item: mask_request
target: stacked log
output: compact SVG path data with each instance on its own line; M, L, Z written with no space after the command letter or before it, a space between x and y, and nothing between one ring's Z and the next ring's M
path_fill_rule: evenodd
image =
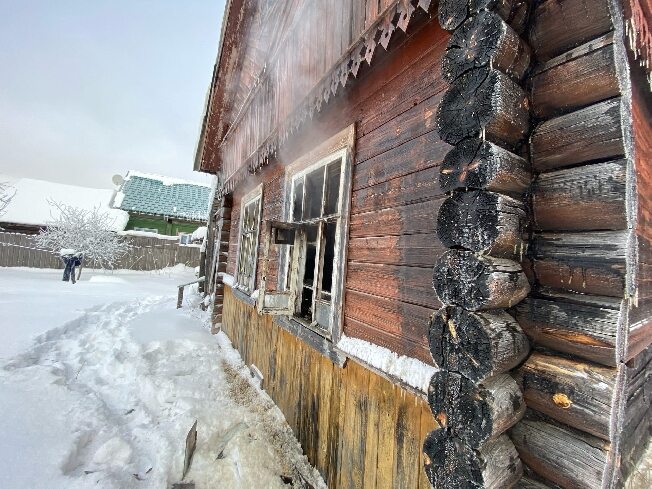
M650 434L650 349L641 353L627 349L630 314L636 302L636 263L632 222L636 191L631 180L632 164L629 72L618 7L607 0L541 0L534 8L528 35L533 65L527 84L532 110L532 131L529 138L529 153L533 179L530 191L531 231L525 259L533 289L530 296L510 310L536 351L513 373L528 408L523 420L510 429L510 435L528 474L519 484L519 488L553 487L585 489L621 487L623 473L631 468Z
M439 239L449 250L439 260L434 271L433 286L443 306L431 319L429 335L431 355L440 369L431 380L427 399L439 428L430 433L424 444L425 469L433 488L468 487L513 488L521 479L523 467L514 445L506 434L523 416L526 408L521 388L509 372L520 364L529 353L529 342L523 330L507 309L515 306L528 295L530 285L519 261L524 254L526 245L527 215L524 194L531 182L528 160L521 150L529 132L529 103L521 83L530 65L530 48L521 35L527 18L527 3L517 0L442 0L438 6L441 26L453 31L442 65L442 74L450 84L437 112L437 126L441 139L455 146L445 157L440 174L440 187L449 194L439 209L437 225Z

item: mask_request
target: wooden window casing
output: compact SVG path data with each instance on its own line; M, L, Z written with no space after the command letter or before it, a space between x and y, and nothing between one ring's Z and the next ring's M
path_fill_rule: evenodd
M260 232L262 193L262 187L261 185L242 199L241 207L238 239L238 251L236 268L235 285L237 288L250 295L254 292L258 254L258 247Z
M260 312L287 316L320 335L335 342L339 340L342 329L342 312L350 199L352 163L352 146L344 145L338 149L293 171L291 166L286 183L285 222L268 222L268 241L265 246L267 254L272 243L283 247L277 287L279 292L271 293L265 290L264 280L261 284L258 306ZM263 278L267 274L263 268Z

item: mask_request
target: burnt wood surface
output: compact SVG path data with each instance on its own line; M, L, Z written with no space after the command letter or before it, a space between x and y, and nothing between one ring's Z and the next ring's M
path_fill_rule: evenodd
M524 331L535 345L539 345L606 365L615 366L618 362L616 348L617 331L621 322L621 300L615 298L585 295L551 291L544 297L531 297L518 304L513 310L515 317Z
M616 369L596 365L592 363L534 352L517 371L516 377L523 390L523 395L529 408L534 409L570 426L599 437L607 441L611 441L610 425L612 405L616 380Z
M544 233L536 235L532 243L533 266L538 282L542 285L589 294L602 295L621 298L626 292L626 260L628 240L630 235L629 231L601 231L586 233Z
M533 183L532 195L533 219L535 228L541 230L577 231L600 230L621 230L627 228L626 183L627 160L615 160L607 162L587 165L545 173L538 176Z
M469 15L474 15L484 10L495 13L512 26L517 32L521 33L525 26L529 10L529 2L522 0L440 0L438 7L438 17L440 25L445 29L451 31L456 29L467 19Z
M614 159L625 155L625 150L621 116L621 98L613 98L546 121L537 126L530 137L530 148L533 168L539 172L596 160Z
M522 237L524 232L526 216L525 208L522 202L513 198L498 193L481 191L456 192L442 203L437 220L437 234L443 245L452 248L464 248L472 251L481 252L498 257L519 257L523 254L524 248Z
M439 181L441 190L445 192L450 192L457 189L480 189L514 195L522 194L529 186L531 178L527 163L525 159L490 142L474 138L470 138L461 142L446 154L441 166Z
M577 46L603 35L612 30L613 25L607 0L544 0L537 3L534 7L530 18L529 42L537 58L544 61L561 54Z
M496 14L488 11L483 11L464 22L460 27L455 30L448 43L447 50L442 60L442 73L445 80L452 82L464 73L474 68L489 66L504 73L517 82L522 79L530 63L530 49L517 33Z
M436 364L442 369L459 373L476 382L497 374L503 373L517 366L529 353L529 342L525 334L513 317L501 310L473 313L459 307L448 306L439 310L431 319L429 333L430 351Z
M513 486L520 478L522 474L522 465L514 446L507 436L503 435L494 441L489 442L478 450L472 449L460 440L448 434L446 430L438 429L430 433L424 442L424 465L427 476L434 489L466 488L479 487L490 489L508 488Z
M530 419L526 418L514 426L510 431L510 436L523 462L541 476L565 488L582 489L594 489L602 487L605 468L610 448L610 443L562 424L547 420L534 418Z
M620 95L620 88L617 76L616 61L618 57L614 50L612 34L593 40L541 65L529 80L531 106L534 115L540 119L562 114Z
M467 445L473 448L478 448L490 441L495 439L520 420L526 408L521 391L515 380L508 374L497 375L476 383L457 373L441 370L433 374L428 391L428 399L433 415L442 428L447 428L455 436L461 439Z
M526 296L530 289L528 281L519 264L511 260L478 255L469 251L449 250L438 261L435 267L433 283L438 296L444 304L457 305L471 311L511 307L519 302Z
M488 68L477 68L464 73L455 81L444 95L437 111L436 126L442 139L451 144L456 144L467 138L484 134L485 138L491 141L513 146L524 138L529 126L529 105L525 92L505 74Z

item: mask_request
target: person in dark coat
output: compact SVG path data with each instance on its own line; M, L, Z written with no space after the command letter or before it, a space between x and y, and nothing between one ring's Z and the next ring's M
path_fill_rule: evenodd
M69 252L61 254L61 258L65 266L63 276L63 281L67 282L70 281L74 284L76 283L75 270L76 267L81 265L82 261L82 255L79 253Z

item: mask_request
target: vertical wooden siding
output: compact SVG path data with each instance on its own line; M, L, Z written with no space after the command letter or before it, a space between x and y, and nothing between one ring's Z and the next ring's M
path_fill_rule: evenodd
M449 36L433 21L416 31L356 83L289 143L280 157L242 187L246 188L263 181L263 219L281 218L283 198L283 167L352 123L356 123L356 138L345 298L344 331L347 335L364 339L392 350L431 363L426 336L429 316L440 306L431 287L433 266L443 250L435 233L436 214L444 195L438 185L439 165L450 146L440 140L434 128L435 112L446 84L441 80L440 63ZM239 199L246 191L242 188L234 191L233 226L231 230L228 273L234 274L237 249ZM272 283L278 264L278 254L273 250L270 266ZM262 259L262 239L258 256Z
M425 489L430 487L422 468L421 444L426 434L434 428L433 417L425 400L415 396L350 360L341 368L275 324L270 316L257 314L254 308L237 299L227 286L224 301L223 328L247 364L255 364L264 376L264 388L284 414L288 423L300 442L309 460L321 473L330 489L369 488Z

